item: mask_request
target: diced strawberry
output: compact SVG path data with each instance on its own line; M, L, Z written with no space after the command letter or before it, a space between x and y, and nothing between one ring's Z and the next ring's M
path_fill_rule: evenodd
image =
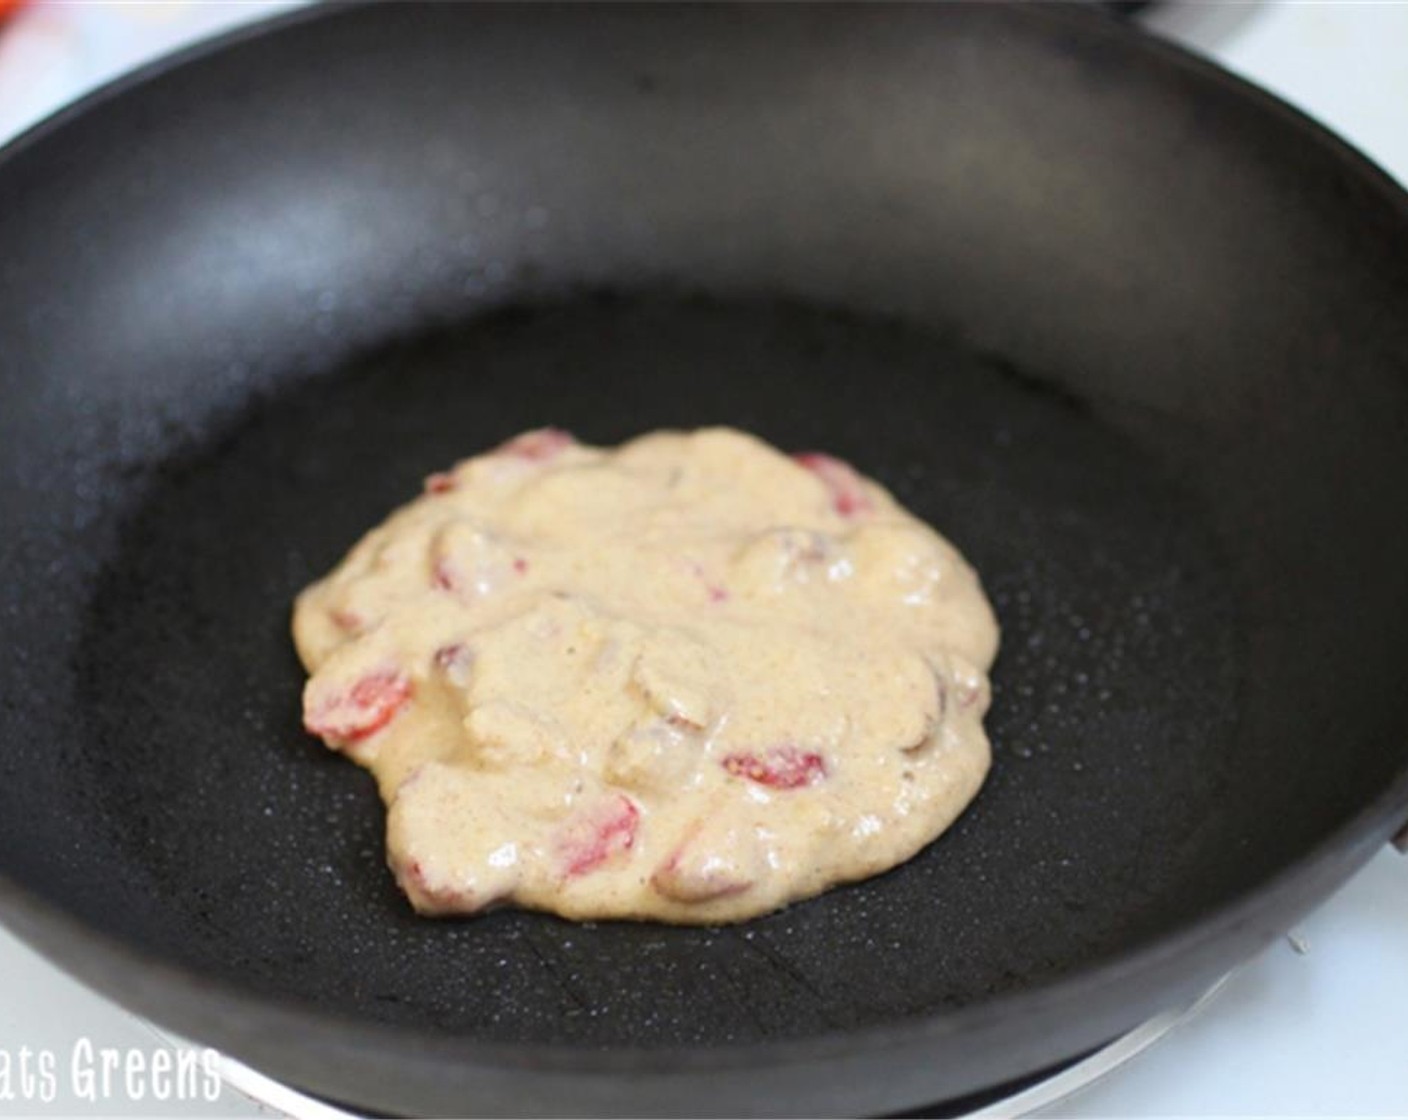
M520 556L514 558L512 562L512 566L515 573L519 575L526 575L529 569L529 561L525 558Z
M455 565L446 558L442 557L435 562L432 568L432 585L439 590L455 591L459 590L463 582L462 578Z
M466 521L455 521L445 525L433 535L429 550L429 578L433 587L451 592L467 603L491 595L507 584L512 578L512 555L494 535Z
M433 883L418 858L403 865L392 864L392 870L398 882L418 913L428 915L449 915L473 913L483 908L488 900L477 896L474 891L466 887L457 887L448 883Z
M753 887L762 869L765 857L758 847L756 833L713 815L704 815L688 826L673 851L652 873L651 884L662 895L686 903L702 903L743 893Z
M320 737L332 747L343 747L367 738L387 725L410 699L412 688L410 679L395 668L386 668L361 678L345 691L319 697L311 689L305 698L304 726L309 732Z
M349 609L336 608L330 612L331 619L338 628L346 632L355 634L361 631L366 624L362 616L356 612Z
M424 479L424 489L426 493L435 494L440 494L456 489L457 481L455 474L448 472L434 472Z
M745 878L735 878L720 868L708 866L701 868L685 865L683 861L684 850L678 850L652 874L651 884L660 893L681 902L699 903L737 895L751 888L755 881Z
M849 464L839 459L822 453L811 452L794 455L794 460L801 466L816 475L829 491L835 511L843 517L854 517L873 511L873 504L865 489L864 481L858 472Z
M987 705L986 690L982 682L956 682L954 691L959 709L969 709L977 705L981 704L985 712Z
M615 856L631 849L634 845L639 819L639 810L627 796L617 794L580 812L568 821L557 836L556 848L565 875L570 877L584 875L596 869Z
M547 461L576 443L575 437L560 428L546 427L524 433L506 442L498 448L498 452L533 461Z
M792 745L782 745L760 753L736 753L725 756L722 761L723 768L729 773L772 788L788 790L800 788L824 779L828 773L825 760L821 754L811 751L804 751Z

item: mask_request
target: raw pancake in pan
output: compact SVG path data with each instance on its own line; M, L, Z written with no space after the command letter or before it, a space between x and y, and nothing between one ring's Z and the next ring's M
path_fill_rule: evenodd
M528 433L427 480L425 493L365 536L332 574L300 595L293 625L300 656L311 674L304 700L306 728L375 773L388 811L387 856L401 886L421 913L464 914L505 902L579 919L646 918L685 923L741 920L895 866L941 834L975 795L989 768L989 747L982 725L998 628L975 574L953 547L844 462L819 453L789 457L744 432L717 428L646 435L613 450L591 448L552 428Z

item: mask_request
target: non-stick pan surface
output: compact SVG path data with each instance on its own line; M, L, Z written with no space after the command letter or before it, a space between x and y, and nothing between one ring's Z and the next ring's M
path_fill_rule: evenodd
M80 975L162 1020L313 1089L383 1108L438 1112L855 1112L894 1109L969 1091L1077 1053L1214 977L1323 896L1394 830L1408 806L1408 530L1399 498L1408 488L1408 218L1388 181L1303 120L1222 76L1086 12L973 7L601 9L395 5L322 11L158 72L39 131L0 159L0 549L7 656L0 674L0 898L7 920ZM525 427L554 422L602 443L655 427L722 422L850 458L953 537L980 569L1004 627L990 721L996 761L987 789L952 833L898 871L733 929L574 924L517 912L439 923L413 917L383 866L380 811L370 778L299 731L300 674L286 635L291 597L432 470Z

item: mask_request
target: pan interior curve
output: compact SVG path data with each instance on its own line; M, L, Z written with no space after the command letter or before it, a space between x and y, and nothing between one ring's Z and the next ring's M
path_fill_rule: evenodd
M618 1045L719 1044L861 1026L968 1004L1072 972L1206 909L1224 886L1207 868L1249 781L1235 749L1240 652L1234 584L1198 506L1139 445L1083 405L957 343L901 324L782 301L594 295L508 310L387 346L316 378L278 390L157 469L96 584L75 670L89 744L75 760L88 831L119 879L126 904L86 916L108 929L237 984L341 1013L495 1040ZM736 424L787 448L822 448L852 460L957 543L979 569L1004 629L989 726L996 758L987 788L953 831L900 870L733 929L681 929L629 924L576 925L508 911L458 923L414 918L383 865L381 811L369 777L301 733L300 673L286 632L292 596L433 471L523 428L554 423L603 444L655 427Z

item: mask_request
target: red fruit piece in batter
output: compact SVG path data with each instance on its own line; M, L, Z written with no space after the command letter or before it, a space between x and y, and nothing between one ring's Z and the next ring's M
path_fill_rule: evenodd
M383 728L395 717L411 696L412 686L409 678L395 668L386 668L362 677L346 690L319 697L310 696L305 703L304 725L309 732L320 737L332 747L340 747L363 740Z
M815 751L804 751L792 745L783 745L758 753L736 753L725 756L722 761L723 768L729 773L775 789L797 789L824 779L828 773L824 757Z
M754 885L764 856L758 849L756 834L745 827L743 831L718 816L705 814L687 828L675 849L655 870L651 877L651 884L659 893L682 902L697 903L710 901L743 893Z
M982 683L960 682L955 687L955 694L959 709L968 709L980 704L985 712L988 702L986 688Z
M483 908L488 900L477 897L474 891L465 887L457 887L447 883L432 882L419 860L413 859L403 866L393 865L393 871L399 883L417 911L422 914L440 915L469 914Z
M794 460L801 466L816 475L829 491L835 511L843 517L855 517L872 511L873 505L865 489L863 479L855 469L844 461L822 453L811 452L794 455Z
M717 861L705 861L699 866L686 862L686 850L682 848L676 850L652 875L651 884L659 893L682 902L699 903L737 895L751 888L755 884L752 879L732 876L729 869L714 865Z
M355 634L361 631L366 625L366 620L356 612L348 609L337 608L330 611L330 616L335 625L343 631Z
M497 451L532 461L545 461L551 459L576 442L571 434L561 429L549 427L524 433L504 443Z
M426 493L435 494L443 493L456 489L457 481L455 475L449 472L434 472L424 479L424 488Z
M439 558L432 567L432 585L439 590L456 591L461 589L463 580L458 568L446 558Z
M639 810L627 796L617 794L578 813L566 823L557 836L556 848L564 873L568 876L579 876L593 871L617 854L630 850L634 845L639 819Z

